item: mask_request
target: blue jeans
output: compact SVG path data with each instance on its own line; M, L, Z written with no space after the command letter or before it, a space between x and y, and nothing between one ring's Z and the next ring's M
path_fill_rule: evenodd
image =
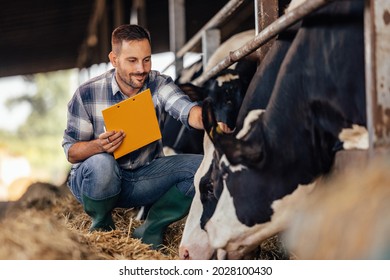
M101 153L90 157L80 164L76 169L72 169L68 184L71 191L78 201L82 203L82 197L83 195L96 200L100 200L112 197L119 194L119 198L116 207L127 208L150 205L154 203L174 185L185 195L193 197L195 193L193 181L194 175L202 161L203 155L191 154L184 154L162 157L156 159L149 164L135 170L131 170L121 169L112 155L105 153Z

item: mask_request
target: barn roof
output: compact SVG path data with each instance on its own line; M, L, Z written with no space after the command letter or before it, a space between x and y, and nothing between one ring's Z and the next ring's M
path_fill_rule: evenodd
M0 0L1 5L0 14L0 77L29 74L74 68L81 68L108 61L107 55L110 48L110 38L112 30L119 24L128 23L130 19L130 12L134 1L116 0L41 0L37 1L25 0ZM143 0L145 7L144 11L139 17L139 23L147 27L152 35L153 53L169 51L169 9L168 0ZM185 4L186 16L186 36L188 40L217 13L229 1L225 0L186 0ZM251 4L246 6L236 15L240 19L240 24L236 24L232 21L222 25L222 40L232 34L254 27L253 1L244 1ZM194 51L200 51L199 44Z

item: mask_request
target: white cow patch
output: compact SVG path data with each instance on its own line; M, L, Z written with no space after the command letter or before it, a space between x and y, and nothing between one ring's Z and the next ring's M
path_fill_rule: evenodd
M259 109L255 110L253 110L249 112L245 118L244 122L243 127L238 133L236 136L237 139L240 139L244 137L250 130L252 126L252 123L257 120L260 116L262 114L266 111L265 110Z
M233 81L231 80L239 79L239 75L227 74L226 75L220 76L216 79L217 82L219 87L221 87L223 83Z
M341 131L339 135L339 139L343 142L343 148L346 150L357 149L361 149L365 150L369 148L369 145L368 132L366 128L355 124L350 128L346 128Z
M177 155L177 152L173 149L167 146L164 146L163 148L163 152L165 156Z
M230 239L232 234L246 229L247 227L241 224L238 220L235 210L232 197L227 189L225 182L224 183L224 187L218 202L217 206L213 215L206 225L205 228L208 234L211 245L213 247L216 249L224 248Z
M246 169L248 168L244 165L238 164L240 165L232 165L227 158L226 155L223 155L220 160L219 165L221 167L223 162L226 166L229 166L229 170L233 172L236 172L241 171Z

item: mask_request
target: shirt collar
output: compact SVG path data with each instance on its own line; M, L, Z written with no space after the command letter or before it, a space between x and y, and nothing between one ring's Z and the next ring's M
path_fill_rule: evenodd
M116 71L117 70L113 71L112 79L111 81L112 91L112 95L115 96L118 92L121 93L120 89L115 77L116 75Z

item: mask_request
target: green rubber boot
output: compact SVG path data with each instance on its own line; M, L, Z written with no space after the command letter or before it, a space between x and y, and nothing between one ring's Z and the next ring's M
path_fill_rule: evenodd
M164 232L170 224L184 218L188 213L193 198L186 196L179 191L175 185L165 193L156 203L152 205L143 224L133 231L132 237L140 239L146 244L151 244L151 248L156 250L162 247Z
M100 200L95 200L83 195L83 202L84 210L92 219L92 224L89 230L90 232L97 231L110 231L115 229L115 225L113 220L111 212L114 208L118 199L119 195L114 196L106 199Z

